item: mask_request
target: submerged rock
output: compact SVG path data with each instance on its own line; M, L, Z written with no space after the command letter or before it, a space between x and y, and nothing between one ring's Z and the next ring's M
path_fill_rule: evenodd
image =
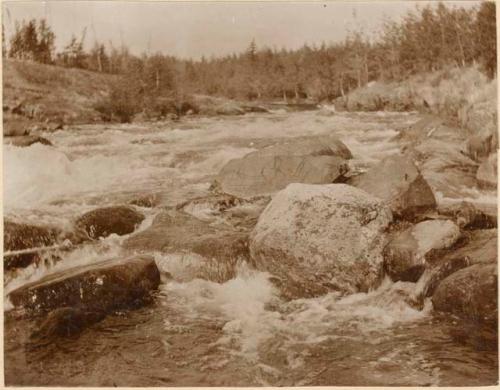
M435 310L439 311L452 313L465 319L480 323L491 325L496 328L498 320L497 264L477 264L463 269L451 275L441 282L437 288L432 298L433 305Z
M5 220L4 223L4 251L17 251L31 248L46 247L55 244L60 234L58 230L52 227L23 224ZM8 256L4 256L4 269L21 268L29 266L39 258L39 254L35 252Z
M11 292L8 296L14 307L22 307L30 312L47 311L64 307L81 308L85 310L106 313L119 309L131 307L141 304L148 298L150 293L157 288L160 282L160 274L153 258L149 256L137 256L128 258L117 258L60 271L44 277L38 281L27 284Z
M245 198L264 195L269 195L284 188L291 183L297 183L320 184L331 183L340 178L349 170L345 160L352 157L351 153L343 143L334 137L326 137L322 139L300 139L262 149L247 155L242 158L229 161L222 169L215 180L223 192Z
M410 158L406 156L394 155L386 158L374 166L364 174L356 178L353 183L357 187L385 201L391 208L395 216L412 218L420 212L435 208L436 202L433 192L426 181Z
M192 270L191 278L197 277L219 282L223 282L235 276L237 262L248 258L248 233L236 231L228 227L215 227L192 216L183 212L175 211L160 213L154 220L151 227L127 239L124 244L125 248L141 252L149 252L154 251L188 258L193 253L199 262Z
M492 153L486 160L481 163L476 174L476 178L480 187L485 188L497 188L497 180L498 176L497 167L497 153Z
M432 250L438 250L451 247L460 237L460 230L452 221L433 220L422 222L396 235L388 244L384 250L384 266L387 273L393 281L407 281L416 282L420 277L428 265L426 257Z
M132 233L140 223L144 220L144 216L130 207L124 206L115 206L111 207L99 208L86 213L79 217L76 222L76 227L81 230L82 230L92 239L96 239L100 237L106 237L112 234L123 235Z
M7 137L4 139L4 143L19 147L27 147L32 145L38 143L45 145L52 146L52 143L47 139L43 137L34 135L22 135L24 136L19 136Z
M79 333L89 326L104 319L106 314L103 311L89 310L76 307L63 307L51 311L41 322L37 329L32 334L30 337L32 342L39 344L45 344L53 342L53 339L59 337L66 337L75 335Z
M361 190L344 184L318 185L290 184L287 188L277 193L261 215L251 235L250 242L250 250L252 261L258 269L270 272L281 285L284 294L289 297L308 297L321 295L333 290L349 293L368 290L378 285L381 277L383 260L382 251L385 244L384 231L392 220L391 211L383 202Z

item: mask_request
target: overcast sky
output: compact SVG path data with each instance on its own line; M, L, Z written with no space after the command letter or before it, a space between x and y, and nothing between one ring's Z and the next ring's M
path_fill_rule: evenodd
M73 33L80 37L84 28L87 27L86 44L90 45L97 39L108 44L110 40L116 45L126 43L134 54L159 51L185 58L227 54L243 51L254 38L258 46L297 48L305 44L319 44L343 39L349 29L362 29L369 34L381 24L384 17L399 18L410 9L414 8L416 3L408 1L364 2L335 1L319 2L212 2L157 2L135 1L60 1L3 1L3 18L7 39L13 30L15 21L32 18L46 18L56 34L56 45L58 49L65 45ZM470 6L479 2L460 1L445 3Z

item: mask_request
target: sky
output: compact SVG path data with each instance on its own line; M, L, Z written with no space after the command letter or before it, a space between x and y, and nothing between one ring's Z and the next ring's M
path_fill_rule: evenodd
M357 1L259 2L171 1L167 2L149 1L71 1L65 0L39 1L2 1L2 15L7 41L14 28L16 19L46 18L56 35L56 48L60 49L69 42L72 34L80 38L86 27L85 43L88 48L96 39L108 45L112 42L116 46L125 43L133 54L161 52L183 58L199 59L203 56L209 57L241 52L247 48L252 39L261 47L296 49L302 46L332 42L344 39L349 30L361 30L370 34L377 30L385 18L398 19L410 9L414 9L417 2L409 1L373 1L365 2ZM453 5L471 6L479 3L470 1L444 2ZM420 1L420 4L433 3Z

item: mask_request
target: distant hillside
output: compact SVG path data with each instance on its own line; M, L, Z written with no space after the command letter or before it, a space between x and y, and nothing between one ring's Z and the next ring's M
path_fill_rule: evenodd
M101 99L108 94L112 84L117 76L77 69L73 69L31 62L12 60L3 60L3 99L4 135L18 134L34 129L55 128L65 124L80 123L89 123L100 121L101 116L93 107Z

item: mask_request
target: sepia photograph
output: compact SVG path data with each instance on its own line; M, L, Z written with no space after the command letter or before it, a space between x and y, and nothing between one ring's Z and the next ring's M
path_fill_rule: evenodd
M6 387L125 387L498 386L497 153L498 148L496 3L492 1L68 1L4 1L1 6L2 34L3 375Z

